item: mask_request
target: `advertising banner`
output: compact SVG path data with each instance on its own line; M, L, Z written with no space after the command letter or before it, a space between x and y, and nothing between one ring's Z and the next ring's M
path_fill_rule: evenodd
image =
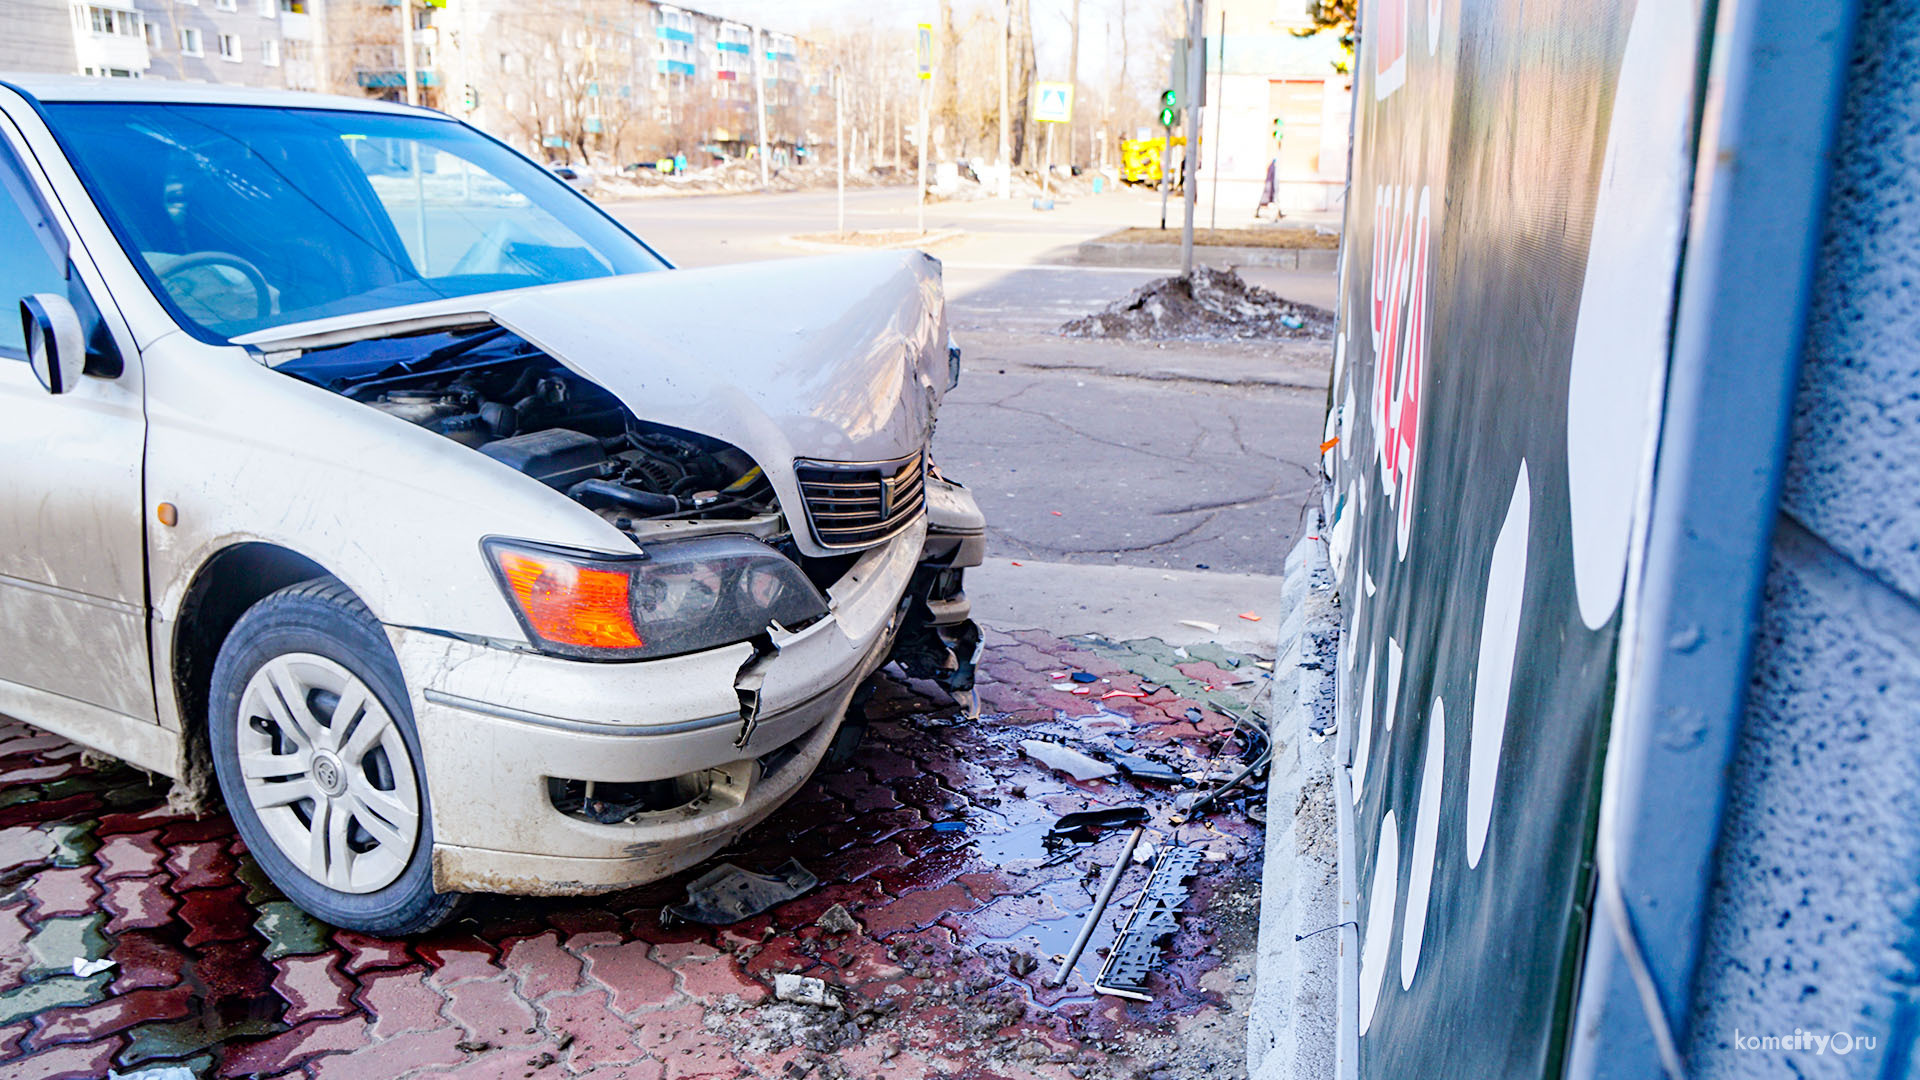
M1344 232L1335 364L1324 452L1332 521L1329 540L1347 619L1338 676L1341 737L1354 800L1352 871L1358 912L1358 1060L1360 1077L1558 1076L1591 907L1593 847L1622 620L1631 616L1625 583L1657 430L1675 280L1690 193L1703 15L1697 3L1620 0L1384 0L1364 5L1356 68L1354 153Z

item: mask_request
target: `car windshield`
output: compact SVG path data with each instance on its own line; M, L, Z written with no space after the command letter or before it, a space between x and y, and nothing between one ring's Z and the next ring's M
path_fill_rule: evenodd
M219 341L269 327L443 298L663 268L666 264L624 230L541 168L458 122L427 117L300 108L112 102L48 104L52 126L124 245L159 294L198 336Z

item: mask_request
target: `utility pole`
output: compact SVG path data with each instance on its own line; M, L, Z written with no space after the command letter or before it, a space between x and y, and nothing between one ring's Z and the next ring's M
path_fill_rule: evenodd
M1079 66L1080 16L1081 0L1071 0L1071 21L1069 81L1074 88L1073 93L1077 101L1079 96L1078 75ZM1067 161L1070 173L1076 161L1076 138L1074 125L1069 123L1068 134Z
M754 78L757 121L757 140L761 191L769 188L769 176L765 95L765 77L763 69L763 44L761 27L754 26L750 34L753 51L751 69Z
M1197 187L1198 147L1201 124L1199 103L1204 84L1203 68L1204 62L1204 0L1189 0L1188 60L1186 74L1188 100L1186 128L1188 135L1184 149L1184 220L1182 236L1182 276L1190 278L1193 270L1193 237Z
M1216 77L1214 106L1216 117L1215 161L1211 179L1210 214L1210 229L1217 228L1217 194L1220 175L1221 129L1224 113L1224 51L1226 36L1226 13L1224 9L1220 12L1219 53L1218 61L1219 71Z
M837 195L837 220L836 235L845 236L845 186L847 158L843 117L844 81L843 72L836 70L834 74L834 100L836 131L836 145L838 152Z
M932 28L930 24L919 24L917 31L916 50L917 56L916 85L919 107L917 142L916 224L918 232L925 235L924 215L927 180L927 161L929 134L929 100L932 70Z
M400 0L397 9L400 25L405 84L404 91L404 101L410 105L418 105L416 60L411 9L411 0Z
M1009 57L1012 28L1012 0L1005 0L999 55L1000 77L999 144L999 155L1002 171L1000 181L1000 199L1011 200L1010 102Z

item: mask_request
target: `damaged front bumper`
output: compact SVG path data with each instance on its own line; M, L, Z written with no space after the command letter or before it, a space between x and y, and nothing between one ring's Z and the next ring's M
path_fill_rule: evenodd
M825 755L859 683L887 660L901 629L906 597L927 553L930 525L923 519L889 542L866 552L827 593L833 617L773 639L779 653L759 666L758 712L745 747L735 745L743 730L738 675L756 650L750 643L660 660L624 663L588 663L392 626L388 633L409 685L425 765L434 833L434 885L443 891L548 895L602 892L653 881L700 862L770 814L797 791Z

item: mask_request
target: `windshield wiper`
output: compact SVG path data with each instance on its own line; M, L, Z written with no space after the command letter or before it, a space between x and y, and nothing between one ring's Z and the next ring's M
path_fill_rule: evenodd
M477 363L448 367L450 363L510 334L505 327L495 326L462 340L438 347L416 358L396 362L362 377L342 377L332 380L330 388L343 395L354 396L361 391L403 382L430 372L443 374L488 367L520 354L517 349L504 356L494 356Z

